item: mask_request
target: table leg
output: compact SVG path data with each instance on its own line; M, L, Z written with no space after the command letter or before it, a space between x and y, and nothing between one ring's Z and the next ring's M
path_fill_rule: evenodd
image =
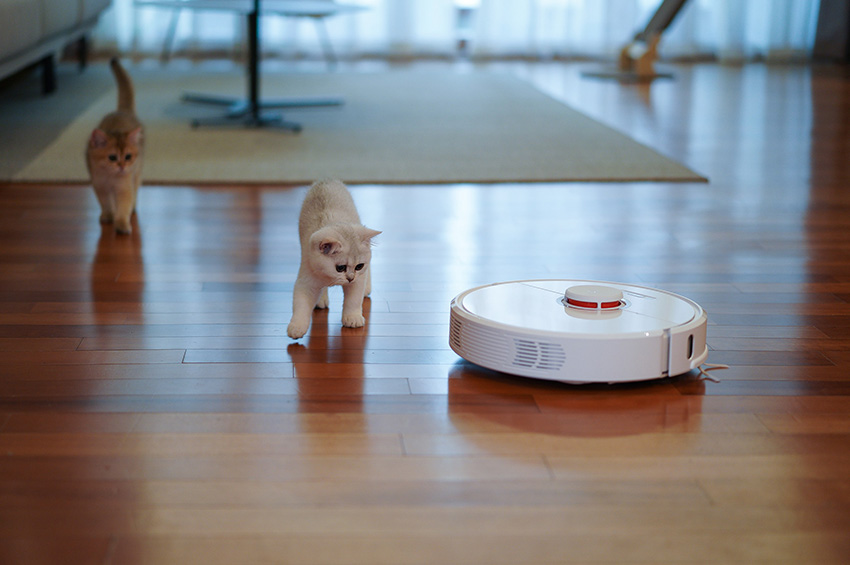
M315 98L272 100L260 100L260 75L259 0L254 0L254 7L247 17L249 49L247 66L248 90L248 99L242 100L226 97L186 93L182 99L187 102L225 106L229 109L226 115L217 118L193 120L192 127L206 125L243 125L249 127L278 127L296 132L302 131L301 125L293 122L285 121L281 113L271 113L264 111L271 109L300 108L338 106L344 102L338 98Z

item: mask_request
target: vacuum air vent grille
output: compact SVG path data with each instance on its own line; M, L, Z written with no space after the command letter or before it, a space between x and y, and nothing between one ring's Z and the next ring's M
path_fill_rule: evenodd
M452 315L450 322L450 345L454 351L461 349L461 345L462 341L461 339L462 329L463 324L460 320L453 316Z
M473 362L492 367L493 362L503 364L509 361L507 357L509 346L503 334L499 332L473 324L466 325L459 319L452 317L450 325L450 346L457 352L463 352L463 356Z
M564 350L559 344L535 341L533 340L515 338L514 341L516 351L513 363L516 366L530 368L547 371L559 371L564 364L566 357Z

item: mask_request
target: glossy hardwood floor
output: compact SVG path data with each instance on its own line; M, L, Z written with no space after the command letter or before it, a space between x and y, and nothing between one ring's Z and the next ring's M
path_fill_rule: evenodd
M298 257L296 218L305 186L144 186L133 236L124 238L98 226L95 196L84 186L0 185L0 562L12 564L157 564L218 563L381 564L732 563L844 564L850 562L850 108L850 71L833 67L679 67L675 79L645 87L581 78L582 65L553 63L501 65L575 107L709 176L710 184L562 184L351 187L365 224L384 231L374 252L374 288L365 329L340 328L341 292L331 292L331 312L316 312L308 340L295 345L285 336ZM473 285L522 278L580 278L614 280L663 288L695 299L709 312L709 362L730 365L711 383L693 373L667 380L616 386L574 386L499 375L462 362L447 346L450 298Z

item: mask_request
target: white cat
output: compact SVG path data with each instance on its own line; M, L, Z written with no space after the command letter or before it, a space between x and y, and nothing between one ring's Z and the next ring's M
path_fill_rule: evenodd
M328 287L338 285L343 287L344 298L342 312L342 326L355 328L365 326L365 319L362 312L363 298L371 293L370 265L372 238L382 233L362 225L352 198L345 185L336 179L315 182L309 190L302 205L299 220L299 233L301 244L301 262L294 288L292 317L287 329L288 336L294 340L304 336L310 326L313 308L328 308Z

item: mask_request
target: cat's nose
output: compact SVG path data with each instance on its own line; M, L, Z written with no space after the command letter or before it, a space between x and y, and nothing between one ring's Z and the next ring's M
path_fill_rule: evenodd
M346 277L348 281L348 282L352 282L354 280L355 276L354 274L347 274Z

